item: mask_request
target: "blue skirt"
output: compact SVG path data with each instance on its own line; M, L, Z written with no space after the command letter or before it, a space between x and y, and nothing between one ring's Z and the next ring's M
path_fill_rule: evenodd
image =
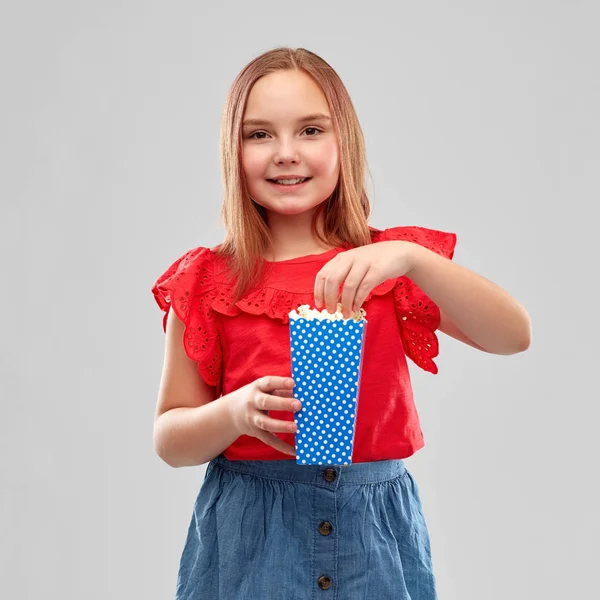
M342 466L297 465L295 460L267 461L229 461L221 454L210 462L195 505L180 563L176 591L176 600L376 600L433 600L437 599L428 532L417 486L402 460L388 460Z

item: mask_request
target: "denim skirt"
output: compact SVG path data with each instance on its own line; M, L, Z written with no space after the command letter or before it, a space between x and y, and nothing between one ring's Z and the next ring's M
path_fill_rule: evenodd
M437 599L428 532L417 485L401 460L388 460L339 466L297 465L295 460L267 461L230 461L221 454L210 462L195 504L180 563L176 589L176 600L433 600Z

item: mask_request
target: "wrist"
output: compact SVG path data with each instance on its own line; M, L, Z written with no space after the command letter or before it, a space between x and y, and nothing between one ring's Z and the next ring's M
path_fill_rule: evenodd
M222 397L223 403L225 408L228 427L239 437L244 433L241 428L238 415L239 415L239 404L241 400L240 390L238 389Z
M409 242L400 242L406 245L405 251L407 255L408 268L405 275L409 277L416 275L422 270L425 262L430 251L417 243Z

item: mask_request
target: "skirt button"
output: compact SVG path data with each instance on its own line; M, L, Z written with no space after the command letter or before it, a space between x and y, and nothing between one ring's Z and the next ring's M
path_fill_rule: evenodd
M324 472L324 478L329 482L331 482L335 480L336 476L336 472L335 470L331 468L327 468Z
M327 521L323 521L319 526L319 532L324 536L325 536L329 535L332 531L332 526L330 522Z

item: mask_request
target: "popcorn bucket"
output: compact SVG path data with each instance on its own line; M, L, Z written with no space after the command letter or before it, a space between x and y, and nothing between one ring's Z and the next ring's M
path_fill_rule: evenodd
M363 308L350 318L343 319L340 303L337 310L333 315L324 310L320 312L305 305L290 312L290 344L292 368L292 377L295 381L294 396L302 402L302 409L294 415L297 428L295 437L296 463L300 465L347 465L352 463L352 458L364 343L367 322Z

